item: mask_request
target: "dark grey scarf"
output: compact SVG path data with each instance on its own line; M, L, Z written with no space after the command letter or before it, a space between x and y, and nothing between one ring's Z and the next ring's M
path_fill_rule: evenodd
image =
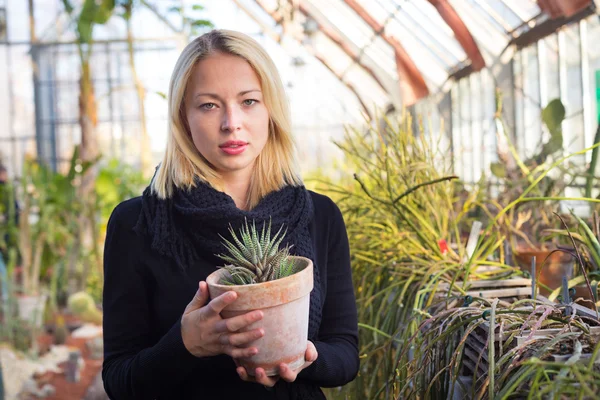
M250 224L255 221L257 228L262 228L263 222L272 223L272 229L275 233L282 225L287 232L281 246L292 244L291 254L308 257L315 263L314 249L309 230L309 224L313 216L313 206L311 196L304 186L287 186L264 197L254 209L247 211L238 209L230 196L213 188L208 184L198 181L196 186L190 190L177 190L171 198L164 200L159 199L147 188L142 195L142 211L135 228L136 233L148 235L151 239L151 247L160 254L171 258L184 270L192 268L201 255L205 259L215 263L215 268L224 264L216 255L224 254L226 250L219 235L229 239L231 235L228 229L230 224L237 233L246 219ZM321 319L321 300L319 268L314 264L314 287L310 297L310 317L308 337L313 341L317 334Z

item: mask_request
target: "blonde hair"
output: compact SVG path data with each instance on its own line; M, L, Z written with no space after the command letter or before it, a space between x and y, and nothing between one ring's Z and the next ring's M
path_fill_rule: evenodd
M160 198L164 199L172 196L176 188L190 189L194 186L196 177L218 190L223 190L223 184L220 175L200 153L194 145L188 125L185 110L185 93L193 69L200 60L217 52L239 56L248 62L257 75L262 86L263 98L269 114L269 129L267 143L255 161L246 206L250 209L256 206L264 196L287 185L302 185L296 158L295 145L292 137L290 111L281 79L275 65L264 49L253 39L245 34L228 30L214 30L197 38L186 46L177 61L170 81L168 97L169 132L165 154L151 184L151 190Z

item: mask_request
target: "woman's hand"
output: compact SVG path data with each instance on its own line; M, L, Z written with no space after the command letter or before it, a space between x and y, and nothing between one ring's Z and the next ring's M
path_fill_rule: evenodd
M287 364L283 363L279 365L279 376L267 376L263 368L256 368L254 377L250 376L247 372L244 367L238 366L236 370L241 379L245 381L259 383L267 387L273 387L277 381L281 378L288 382L294 382L301 371L309 366L318 358L318 354L314 344L310 341L308 341L307 349L305 355L305 363L300 368L293 370L289 368Z
M249 343L261 338L264 334L263 329L256 329L246 332L237 332L245 327L263 318L263 313L259 311L254 311L241 315L225 319L221 318L220 313L226 306L233 303L237 299L237 295L234 291L227 292L213 299L207 304L209 296L207 283L202 281L193 299L186 308L182 317L181 324L182 339L187 350L196 357L205 357L226 354L234 358L242 358L254 356L258 351L256 347L243 347Z

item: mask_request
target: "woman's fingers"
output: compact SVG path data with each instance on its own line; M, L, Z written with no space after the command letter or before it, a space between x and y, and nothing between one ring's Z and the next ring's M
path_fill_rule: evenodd
M238 366L236 369L237 372L241 379L245 381L251 381L244 367Z
M218 333L229 332L236 332L257 321L261 320L263 317L263 312L259 310L250 312L237 316L225 319L218 322L215 327Z
M285 362L278 365L278 376L272 377L267 376L263 368L256 368L254 377L249 376L244 368L240 366L236 360L237 369L236 370L242 380L256 382L268 386L273 386L279 378L281 378L288 382L294 382L301 371L309 366L318 358L318 354L316 348L312 342L308 340L307 348L305 355L305 361L304 365L294 370L289 367Z
M318 353L314 344L310 341L308 341L307 350L305 354L305 358L306 362L310 363L315 362L318 357Z
M279 374L281 378L282 378L288 382L293 382L295 381L297 376L297 372L290 369L288 365L283 363L279 365Z
M267 376L263 368L256 368L255 373L255 380L256 382L268 387L273 387L279 378L279 376L271 377Z
M249 375L244 367L238 366L236 370L241 379L248 382L255 382L263 385L267 387L273 387L279 379L279 376L268 377L265 372L263 368L257 368L255 371L255 376L253 377Z
M227 334L221 334L219 338L220 343L224 345L238 346L242 346L259 339L264 336L264 329L255 329L250 331L246 332Z
M237 298L237 293L231 291L224 293L213 299L202 309L204 312L204 316L208 319L219 315L224 308L235 301Z
M230 356L235 359L236 358L248 358L253 356L257 354L259 350L255 347L241 348L227 345L224 345L221 352Z

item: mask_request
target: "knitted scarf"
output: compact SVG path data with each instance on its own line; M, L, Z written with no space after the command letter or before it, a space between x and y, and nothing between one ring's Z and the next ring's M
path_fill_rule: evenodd
M216 255L227 253L220 235L231 241L230 225L237 234L247 219L250 226L254 221L258 230L262 229L263 223L271 221L271 229L274 234L282 225L287 232L281 246L292 245L291 254L310 258L315 264L315 255L309 228L309 224L313 216L313 206L310 194L304 187L287 186L264 197L255 208L249 211L239 210L230 196L213 188L208 184L197 181L196 186L190 190L177 189L171 199L158 199L147 187L142 196L142 211L134 229L137 233L149 236L153 250L172 259L183 271L194 266L200 258L215 263L215 268L225 263ZM310 296L310 313L308 339L315 339L321 320L321 299L319 269L314 263L314 287Z

